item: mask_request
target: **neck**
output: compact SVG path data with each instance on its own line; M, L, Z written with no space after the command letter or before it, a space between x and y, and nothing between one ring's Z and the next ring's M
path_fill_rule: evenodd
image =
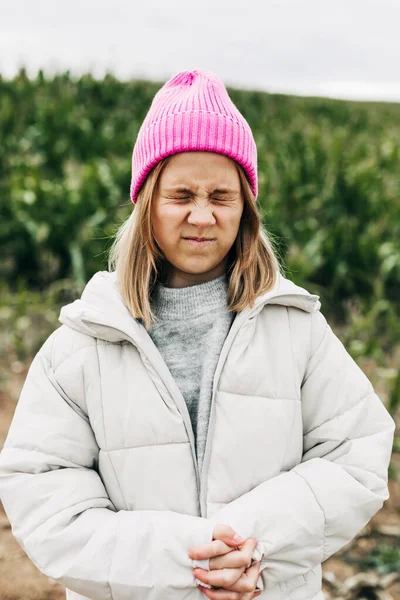
M211 270L199 273L192 273L183 271L170 265L163 283L166 287L173 288L181 288L201 284L215 279L225 273L227 265L226 260L224 260L213 268Z

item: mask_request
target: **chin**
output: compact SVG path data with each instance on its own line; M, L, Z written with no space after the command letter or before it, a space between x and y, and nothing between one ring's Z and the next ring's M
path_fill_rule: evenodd
M213 261L208 261L199 259L201 260L191 260L186 262L181 265L177 265L179 269L189 272L206 272L216 268L220 264L221 260Z
M180 271L185 273L194 275L206 273L214 268L212 266L210 267L202 267L198 266L198 267L194 266L190 267L191 266L183 266L178 268Z

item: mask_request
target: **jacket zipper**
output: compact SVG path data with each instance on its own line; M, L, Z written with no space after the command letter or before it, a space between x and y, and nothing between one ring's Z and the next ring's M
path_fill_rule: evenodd
M267 304L272 300L279 298L290 296L303 296L306 301L313 303L315 302L315 295L310 295L306 296L302 293L292 293L288 294L280 294L266 300L259 305L247 310L245 309L237 315L222 347L215 371L212 390L212 395L208 428L200 482L200 511L202 517L207 518L206 494L207 490L206 485L206 474L208 469L214 430L214 416L215 398L220 376L226 359L235 337L239 331L243 323L251 317L255 316Z
M188 436L192 454L192 458L196 474L196 481L201 517L207 518L206 493L206 474L209 463L211 449L212 437L214 430L214 412L215 398L220 375L227 356L234 339L244 322L247 321L255 312L254 316L267 304L272 300L279 298L290 296L303 296L306 301L315 302L315 295L311 295L307 296L302 293L293 293L277 295L251 308L246 308L236 315L228 334L222 347L214 375L213 381L210 414L201 474L199 472L199 466L196 454L194 438L194 434L186 402L167 366L166 373L170 381L166 381L162 378L163 383L169 392L179 411L183 419ZM145 356L147 361L151 362L156 371L160 374L159 370L133 339L121 329L114 327L113 328L121 333L124 338L137 348L142 358ZM156 353L162 358L161 354L143 325L142 326L150 342L154 347ZM111 327L105 323L91 319L83 319L81 320L102 326Z

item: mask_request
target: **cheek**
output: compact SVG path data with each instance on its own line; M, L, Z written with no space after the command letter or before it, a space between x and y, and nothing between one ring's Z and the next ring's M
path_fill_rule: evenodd
M224 233L224 238L231 240L235 238L239 229L240 224L241 214L233 214L227 215L220 215L220 221L221 228Z
M179 238L179 221L176 215L163 211L163 214L156 213L154 214L153 223L153 229L155 237L161 247L167 247L176 242Z
M163 227L158 229L158 231L155 231L155 237L161 249L167 249L173 244L174 240L174 239L168 228L169 227Z

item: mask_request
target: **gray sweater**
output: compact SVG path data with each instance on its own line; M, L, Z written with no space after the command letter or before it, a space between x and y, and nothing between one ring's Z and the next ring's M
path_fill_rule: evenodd
M211 399L214 373L223 344L236 314L228 311L227 303L228 277L225 273L212 281L181 288L170 288L158 283L152 298L152 308L157 319L149 330L149 334L166 362L187 404L196 443L196 452L200 472L202 467L211 405Z

